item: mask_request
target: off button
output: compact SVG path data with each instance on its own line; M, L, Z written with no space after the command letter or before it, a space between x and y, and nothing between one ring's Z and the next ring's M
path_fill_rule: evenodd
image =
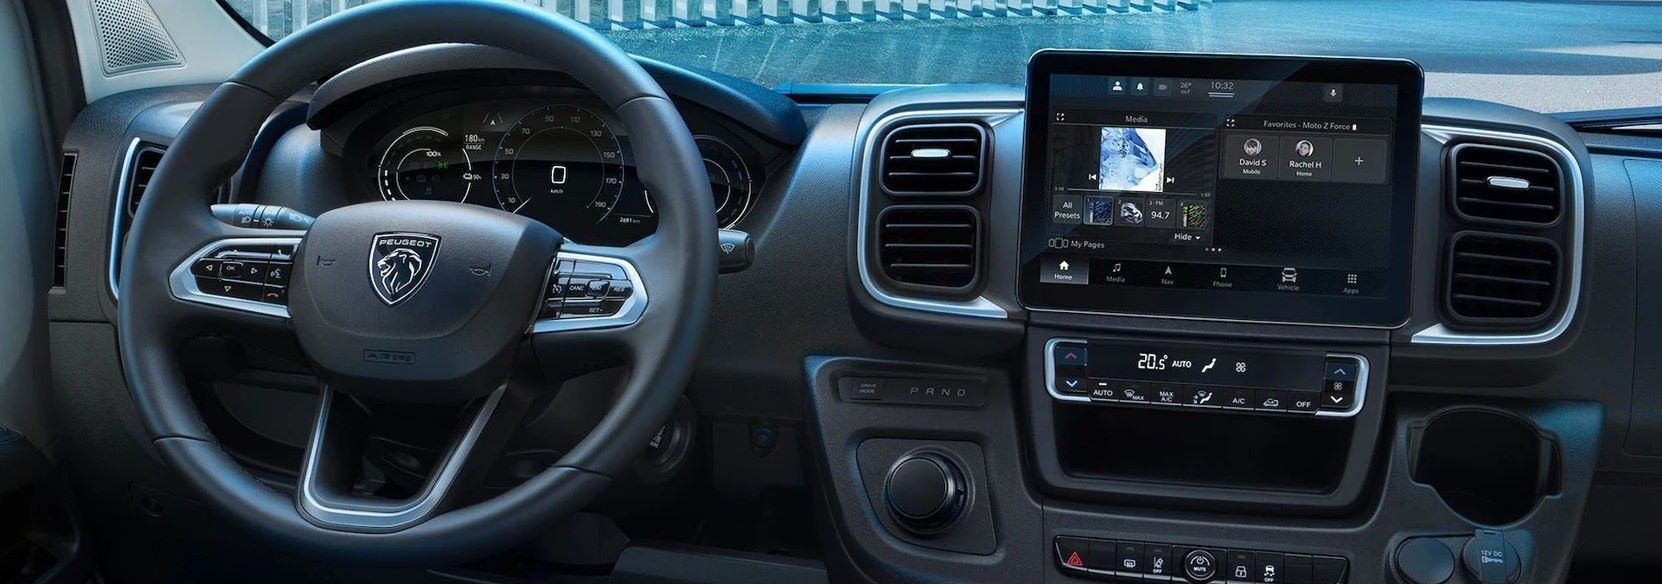
M1209 582L1216 576L1217 558L1209 550L1197 549L1187 553L1184 559L1184 566L1185 574L1192 582Z

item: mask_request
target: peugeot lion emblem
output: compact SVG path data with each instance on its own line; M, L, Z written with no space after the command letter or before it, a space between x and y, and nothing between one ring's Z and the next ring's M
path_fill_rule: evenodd
M380 299L389 306L394 306L414 295L422 286L431 272L439 247L440 239L436 236L418 233L396 232L375 234L370 252L369 273L373 288Z

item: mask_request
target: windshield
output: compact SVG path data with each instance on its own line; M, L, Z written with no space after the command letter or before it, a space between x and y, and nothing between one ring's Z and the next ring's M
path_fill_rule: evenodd
M524 0L529 4L585 21L631 52L678 65L716 71L773 86L789 83L929 84L955 82L1022 83L1028 56L1041 48L1083 48L1202 52L1401 57L1416 60L1427 72L1427 95L1477 98L1548 112L1655 106L1662 102L1662 2L1386 0L930 0ZM365 2L361 0L221 0L250 27L276 40L311 22Z

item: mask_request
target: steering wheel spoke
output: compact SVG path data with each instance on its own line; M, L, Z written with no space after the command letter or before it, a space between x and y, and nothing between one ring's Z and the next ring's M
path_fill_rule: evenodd
M409 497L391 498L356 492L364 464L371 417L375 415L363 401L325 386L320 393L320 403L305 453L296 494L296 506L307 520L323 528L360 533L396 532L415 526L438 514L461 505L464 497L497 459L538 393L533 388L509 382L491 393L466 404L453 435L440 450L437 459L426 468L421 485Z

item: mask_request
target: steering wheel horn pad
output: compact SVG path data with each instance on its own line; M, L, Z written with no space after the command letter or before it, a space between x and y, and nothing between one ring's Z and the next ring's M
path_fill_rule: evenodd
M514 354L542 301L544 286L562 237L548 225L499 210L453 202L398 201L356 204L321 214L299 247L288 304L294 332L320 380L336 391L401 401L457 402L489 394L508 378Z
M207 98L180 131L155 173L129 229L121 261L122 286L116 322L122 365L133 404L160 457L200 498L254 536L302 557L364 565L449 566L509 549L601 496L614 476L626 471L676 404L689 377L715 294L717 227L704 164L686 124L662 87L629 55L580 22L514 2L478 0L386 0L347 10L304 28L258 54ZM278 105L316 80L388 52L437 43L472 43L514 51L553 65L603 101L631 132L635 176L653 193L660 220L654 235L622 249L564 245L553 229L491 210L399 202L357 205L322 214L310 233L229 226L212 219L205 196L239 168L262 124ZM456 461L457 488L429 489L437 499L377 500L366 508L337 473L360 463L356 450L342 443L307 446L309 468L296 482L337 513L325 518L247 472L223 449L198 413L180 366L185 341L204 333L233 336L293 334L321 380L320 399L338 406L314 423L313 436L323 438L351 428L355 401L340 394L357 393L407 400L475 399L475 427L456 440L444 464ZM467 478L499 452L544 388L518 376L522 364L558 373L552 362L581 359L588 350L619 353L626 371L610 411L554 465L495 497L473 501L466 492ZM292 241L301 238L286 317L195 300L170 286L170 276L203 250L228 241ZM652 296L628 319L577 321L553 331L530 327L552 258L568 251L622 262ZM398 241L399 234L431 237L437 254L425 258L426 280L373 281L370 264L394 253L396 268L415 271L408 259L426 239ZM352 519L367 514L398 517L376 524ZM333 266L310 265L322 254L334 258Z

